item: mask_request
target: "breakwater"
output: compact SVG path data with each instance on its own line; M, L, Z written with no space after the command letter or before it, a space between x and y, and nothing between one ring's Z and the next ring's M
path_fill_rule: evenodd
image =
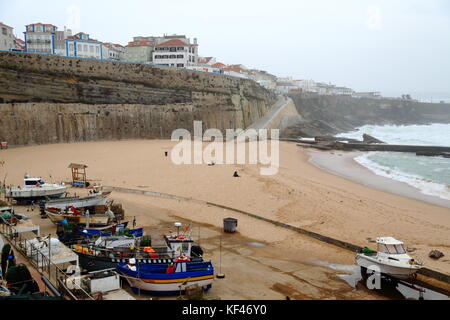
M178 128L184 128L192 132L193 120L203 121L203 129L216 128L220 130L245 128L265 115L276 100L276 96L253 81L216 74L138 64L40 55L0 52L0 139L12 145L22 145L101 140L170 138L171 132Z
M293 93L289 95L294 102L297 110L303 119L300 123L289 127L284 133L284 137L289 138L296 138L299 136L309 137L327 135L333 135L344 132L348 132L365 125L403 125L420 124L443 123L450 123L450 104L426 103L422 103L412 100L393 99L383 98L378 99L366 98L353 98L349 96L326 96L314 94L297 93Z

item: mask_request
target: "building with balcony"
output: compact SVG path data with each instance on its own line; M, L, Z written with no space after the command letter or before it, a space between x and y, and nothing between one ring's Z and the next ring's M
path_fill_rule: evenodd
M14 43L15 38L13 34L13 28L1 22L0 23L0 50L10 50L15 49L15 41Z
M57 27L51 24L35 23L26 26L26 31L24 32L25 42L25 52L47 54L55 54L55 34L57 30Z

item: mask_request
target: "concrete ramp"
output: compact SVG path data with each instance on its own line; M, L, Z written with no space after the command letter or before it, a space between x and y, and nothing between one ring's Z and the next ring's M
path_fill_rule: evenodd
M279 96L277 101L271 108L266 115L248 127L247 129L280 129L281 132L286 128L293 125L297 124L302 121L302 117L299 114L292 99L284 96Z

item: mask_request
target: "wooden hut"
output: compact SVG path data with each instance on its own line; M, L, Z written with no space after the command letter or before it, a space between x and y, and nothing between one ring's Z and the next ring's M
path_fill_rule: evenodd
M75 187L87 187L88 185L86 175L86 171L87 165L81 164L71 163L68 168L70 168L72 173L72 185Z

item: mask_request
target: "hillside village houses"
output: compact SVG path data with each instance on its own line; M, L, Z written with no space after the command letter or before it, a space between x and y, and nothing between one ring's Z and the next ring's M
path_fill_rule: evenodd
M183 68L198 71L222 74L235 77L254 80L262 86L279 94L288 94L294 92L300 92L324 95L340 95L377 98L381 95L377 92L368 92L356 93L350 88L337 86L330 83L318 82L311 80L295 80L291 77L277 77L263 70L249 69L241 64L234 64L228 65L218 61L213 57L199 57L199 47L196 37L192 41L184 35L142 36L133 37L132 41L125 46L115 43L99 41L91 38L88 33L80 32L74 35L71 30L64 27L60 32L55 25L50 24L36 23L27 25L24 34L25 41L14 37L12 28L0 22L0 50L11 50L42 54L50 54L71 57L89 58L140 63L171 67Z

